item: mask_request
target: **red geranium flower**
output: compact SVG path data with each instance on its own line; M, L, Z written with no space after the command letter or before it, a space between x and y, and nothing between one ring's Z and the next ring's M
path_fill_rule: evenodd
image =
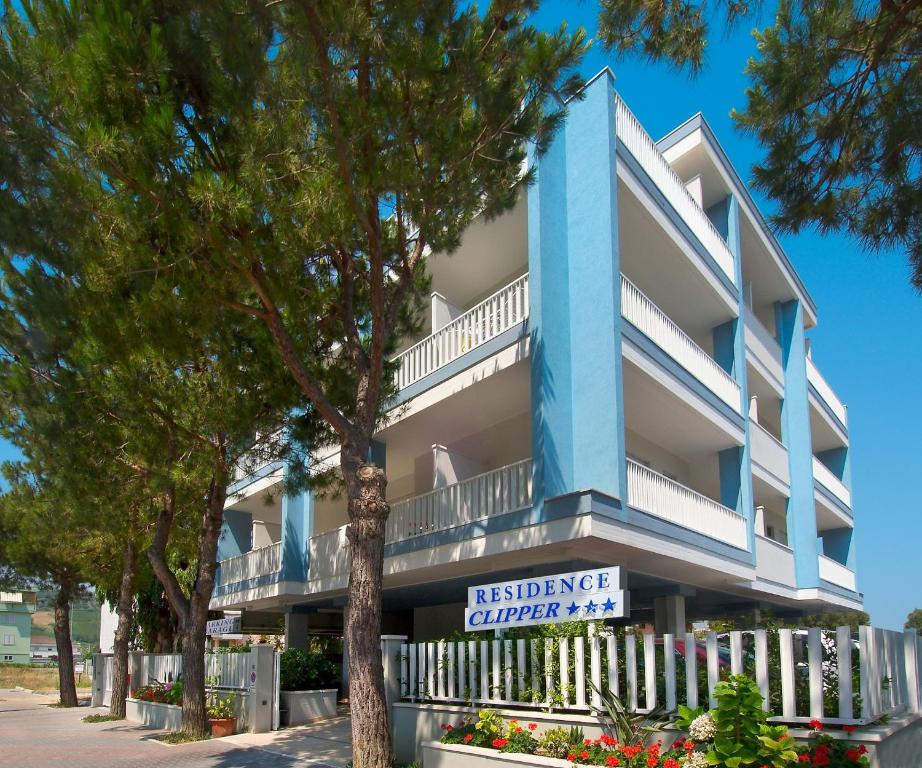
M648 754L655 756L659 754L660 749L660 745L657 743L652 743L647 749Z
M609 755L606 759L606 765L608 766L615 767L620 765L620 761L618 757L613 755ZM675 767L678 768L678 766Z
M567 760L571 762L575 762L577 758L576 754L574 753L569 753L567 756Z
M853 725L843 725L843 730L847 732L853 732L857 730L857 726Z
M529 730L534 731L538 728L538 724L533 722L528 724L528 726L527 726Z
M684 743L682 739L677 739L672 745L672 749L677 749L682 747Z
M584 750L580 753L580 757L583 759L588 759L590 753L586 750Z
M473 738L473 734L469 733L463 737L464 742L470 742Z
M810 727L815 730L819 731L823 729L823 724L819 719L814 719L809 722Z
M650 756L647 760L646 764L648 768L656 768L659 762L658 757Z
M859 746L858 750L861 755L863 755L867 753L867 747L863 744Z
M850 760L856 762L860 759L860 752L856 749L851 749L846 751L846 757Z
M517 734L522 732L522 728L520 726L516 726L513 732Z
M492 746L499 749L503 748L508 743L508 739L502 738L497 738L492 741Z
M678 761L672 758L667 758L663 764L663 768L680 768Z
M591 745L592 744L592 740L588 738L585 738L584 740L584 744L587 746Z
M687 740L682 744L683 748L687 751L691 751L695 749L695 742L691 740Z
M809 763L810 761L810 755L806 753L802 753L804 754L800 754L798 758L799 762L805 763Z

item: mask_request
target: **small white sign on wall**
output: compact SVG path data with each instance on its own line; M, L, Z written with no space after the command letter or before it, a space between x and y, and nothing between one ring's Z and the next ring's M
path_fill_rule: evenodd
M212 636L237 634L241 634L241 616L237 615L221 619L208 621L206 624L206 635Z
M552 623L626 617L628 609L628 593L622 589L620 566L605 568L468 587L468 605L465 611L465 630L471 632Z

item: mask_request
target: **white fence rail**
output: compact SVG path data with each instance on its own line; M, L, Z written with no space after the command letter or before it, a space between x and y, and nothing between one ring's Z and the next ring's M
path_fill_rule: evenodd
M392 505L386 528L386 541L390 543L454 527L531 506L532 500L532 477L531 458L520 461L476 476L423 495L396 502Z
M216 585L225 585L237 583L266 574L277 572L281 570L281 541L270 545L252 550L237 556L220 561L220 568L216 580Z
M824 464L815 455L813 458L813 471L814 479L822 485L844 504L851 509L851 493L845 484Z
M616 97L616 135L622 142L726 275L732 283L736 283L734 260L728 246L706 214L688 191L684 183L657 149L655 143L620 97Z
M205 653L205 674L208 687L224 689L244 690L248 688L249 653ZM181 678L183 662L181 654L142 654L140 661L140 678L136 684L141 686L159 683L169 685Z
M748 536L746 520L736 512L693 490L628 458L627 465L627 497L630 506L741 549L748 549Z
M808 383L812 385L821 398L835 415L843 425L847 426L847 409L822 375L811 358L807 356L806 361Z
M399 366L396 375L397 387L402 389L444 366L469 351L479 346L526 319L529 311L528 296L528 275L525 274L464 313L443 327L400 354L395 359Z
M796 723L816 719L838 724L868 722L886 714L920 710L919 662L922 658L922 642L913 629L903 633L862 626L856 637L847 626L835 630L803 629L735 631L719 636L712 632L698 638L692 633L662 636L598 634L573 638L468 640L402 644L399 663L401 697L415 701L470 703L496 706L588 711L602 707L599 691L617 695L631 711L645 712L660 707L673 712L678 705L714 707L716 683L732 674L747 674L757 682L768 714L779 720Z
M736 413L741 413L741 397L739 385L724 369L686 334L653 302L628 279L622 275L621 282L621 314L690 373L731 407Z

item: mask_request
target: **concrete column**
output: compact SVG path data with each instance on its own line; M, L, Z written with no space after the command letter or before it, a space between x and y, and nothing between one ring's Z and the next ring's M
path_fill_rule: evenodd
M776 306L776 326L778 340L782 350L782 361L785 377L785 394L781 410L781 425L783 442L788 450L791 494L787 509L788 546L794 551L796 580L798 588L813 588L819 585L816 516L812 462L812 444L806 363L806 343L803 308L799 301L795 299Z
M529 162L537 167L537 181L528 189L529 289L530 302L533 489L539 515L545 499L589 488L622 501L626 498L620 294L621 284L617 202L615 102L612 74L608 69L586 85L583 100L570 102L568 119L539 163L533 155Z
M486 470L485 466L479 462L455 451L451 451L444 446L436 444L432 446L433 470L433 490L452 485L462 480L478 475Z
M103 695L105 684L106 667L105 662L105 655L96 653L93 657L93 675L91 699L91 707L99 707L103 706Z
M431 297L431 332L434 333L447 325L454 319L463 314L463 310L450 303L444 296L437 292L432 292Z
M285 613L285 645L286 649L293 648L304 650L307 648L309 625L309 615L302 613Z
M274 659L274 648L269 645L254 645L248 655L248 675L247 684L248 688L247 707L248 731L252 733L269 732L272 728L272 719L275 696L279 695L275 688Z
M384 671L384 677L386 698L389 709L401 697L400 680L400 671L402 662L401 655L401 646L408 642L408 637L404 635L383 635L381 639L383 647L382 656Z
M764 537L766 535L765 512L764 506L757 506L755 509L754 526L756 534Z
M686 631L685 595L669 595L654 598L654 625L656 635L660 636L667 633L683 636Z

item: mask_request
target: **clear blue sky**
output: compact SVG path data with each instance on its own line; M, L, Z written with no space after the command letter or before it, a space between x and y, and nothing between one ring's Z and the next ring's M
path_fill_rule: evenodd
M867 255L845 236L782 236L782 243L819 307L819 324L812 332L814 361L849 409L853 480L853 495L858 541L858 580L874 625L900 628L909 610L922 606L922 581L919 577L922 554L922 507L916 487L922 477L922 297L909 286L907 261L902 254ZM745 61L756 50L749 31L759 20L752 20L727 37L718 26L703 71L694 81L665 67L630 61L619 63L596 47L584 62L583 73L589 77L608 64L616 74L618 91L654 138L658 138L699 110L704 114L744 179L749 179L749 167L761 157L758 144L736 132L729 117L730 108L744 106ZM595 32L596 2L547 2L538 17L541 24L555 27L562 18ZM0 442L0 460L13 456L9 446ZM771 211L771 205L756 194L763 211Z
M919 576L922 553L922 506L916 484L922 480L922 296L909 286L907 261L903 254L868 254L847 237L807 234L780 237L783 245L818 306L819 322L811 334L814 361L848 408L852 452L853 496L857 533L859 587L875 625L900 629L909 610L922 606L922 580ZM655 140L700 110L707 119L744 180L751 178L750 168L761 156L758 144L735 130L728 113L745 105L745 63L756 50L750 31L770 19L766 14L745 22L729 36L718 22L703 71L695 80L664 66L654 66L635 60L619 62L596 46L584 62L583 75L590 76L608 64L616 74L616 89ZM547 2L541 9L540 24L553 28L563 19L595 34L597 3ZM764 212L774 209L761 195L755 195Z

